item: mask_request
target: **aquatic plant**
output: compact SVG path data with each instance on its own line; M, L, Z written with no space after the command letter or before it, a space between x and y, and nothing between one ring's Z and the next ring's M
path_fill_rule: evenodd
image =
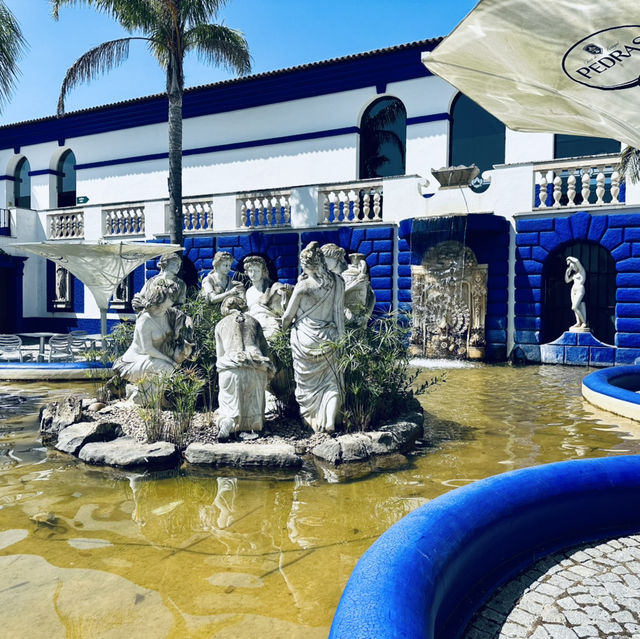
M277 330L268 340L272 360L276 368L276 374L270 383L269 389L276 398L276 412L279 417L299 417L299 408L295 398L295 384L293 368L293 360L290 343L290 336L291 328L284 330Z
M201 377L195 367L177 369L171 376L166 395L168 407L172 414L173 420L170 426L165 427L164 439L182 448L184 444L185 435L195 414L198 398L206 384L205 380Z

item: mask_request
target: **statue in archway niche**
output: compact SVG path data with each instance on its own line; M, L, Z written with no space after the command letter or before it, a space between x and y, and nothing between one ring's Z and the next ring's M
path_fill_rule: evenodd
M280 319L294 288L290 285L272 281L269 277L267 265L264 257L254 255L243 258L244 271L250 282L245 294L248 308L247 313L256 319L262 327L265 337L269 338L280 329L281 325Z
M247 308L244 298L237 296L229 296L223 301L221 306L223 317L216 326L215 331L218 379L219 385L217 424L219 429L218 440L225 441L233 432L244 431L262 431L265 408L265 393L268 382L275 372L275 368L270 359L268 346L259 322L246 312Z
M571 298L571 308L575 315L576 323L568 329L572 332L585 332L589 331L586 313L586 305L584 299L585 296L586 272L580 261L575 257L570 256L566 258L567 267L565 274L565 282L572 285L570 294Z
M180 289L177 283L168 279L158 278L150 284L144 296L140 298L141 307L136 321L132 343L124 354L113 363L113 370L130 383L127 388L128 399L142 405L157 400L158 376L169 375L186 359L190 356L193 349L193 320L174 306L180 294Z
M174 304L179 306L185 303L186 299L187 287L184 281L178 275L182 265L182 259L178 252L163 255L158 262L160 273L147 280L139 293L136 293L131 301L131 305L135 312L139 312L144 308L145 304L144 299L154 282L161 280L169 281L173 282L177 285L178 289Z
M283 329L292 326L290 342L291 346L296 387L295 394L303 419L317 432L334 432L344 397L344 385L343 378L337 367L336 357L331 345L344 333L344 282L341 277L328 269L323 253L315 240L300 253L300 261L303 272L294 288L292 296L282 318Z
M219 308L224 300L232 296L245 298L244 288L242 282L234 280L230 274L233 258L231 254L223 251L219 251L215 253L213 260L212 271L202 279L202 287L200 293L209 303Z
M353 327L364 326L371 316L375 303L375 295L371 287L367 264L364 255L360 253L353 253L349 255L350 265L346 261L346 253L344 249L333 243L323 244L321 248L328 269L341 277L345 283L345 296L344 301L346 322L348 326Z

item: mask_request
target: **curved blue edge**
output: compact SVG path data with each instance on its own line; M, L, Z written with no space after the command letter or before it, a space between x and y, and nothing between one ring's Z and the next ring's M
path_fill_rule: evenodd
M454 639L462 633L472 615L496 588L545 555L577 543L640 532L640 455L567 461L513 471L478 481L437 498L407 515L380 537L361 558L347 583L333 620L329 639Z
M591 373L584 378L582 384L589 389L595 392L627 402L635 404L640 404L640 394L636 393L640 388L640 366L634 365L622 366L603 369Z
M111 368L112 364L95 361L86 361L84 362L55 362L51 363L43 362L0 362L0 370L13 368L26 369L51 370L60 369L62 370L79 369Z

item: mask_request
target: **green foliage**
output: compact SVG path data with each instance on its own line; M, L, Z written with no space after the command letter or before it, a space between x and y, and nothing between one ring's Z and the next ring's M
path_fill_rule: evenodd
M166 374L150 374L139 380L136 384L138 391L142 398L142 406L138 409L145 426L145 430L148 443L152 443L164 440L165 432L165 426L163 416L163 412L165 392L169 383L170 376Z
M195 367L177 369L170 378L170 383L167 394L168 406L173 416L173 425L165 430L165 440L173 443L182 448L184 444L184 438L194 416L199 395L205 385L205 381L198 373Z
M299 415L299 408L295 398L295 384L293 368L293 362L290 343L290 327L286 330L278 330L268 341L272 360L276 367L277 372L270 384L270 390L276 398L276 409L279 417L294 417Z
M108 341L109 346L107 351L111 357L112 361L118 357L122 356L132 343L135 326L135 321L123 320L114 327L113 331L109 334Z
M442 380L433 378L414 388L418 372L410 372L408 347L409 327L394 315L376 320L366 327L346 329L345 334L335 345L339 370L344 373L345 397L343 408L343 420L347 430L365 431L392 417L397 416L410 409L416 395L424 393L429 386Z
M217 406L218 385L217 381L215 327L222 317L219 308L211 304L204 298L197 295L197 291L191 291L190 295L182 309L194 322L194 335L195 349L191 356L194 370L202 378L204 386L204 399L205 409L209 412L213 412Z

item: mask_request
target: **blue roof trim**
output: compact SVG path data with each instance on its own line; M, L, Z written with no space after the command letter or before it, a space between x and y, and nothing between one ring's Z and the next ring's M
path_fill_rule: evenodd
M61 176L65 175L62 172L50 169L41 169L39 170L29 171L28 175L30 176L45 175L50 175Z
M421 53L434 48L438 44L439 38L393 48L250 77L186 90L183 99L183 118L188 118L249 108L392 83L432 75L421 62ZM168 111L167 95L161 94L118 104L72 113L62 117L55 117L0 127L1 137L0 148L9 148L65 139L166 122Z
M434 122L439 121L448 121L452 118L449 113L440 113L422 116L408 117L406 123L408 126L418 124Z
M57 362L51 363L39 362L19 362L0 362L0 370L7 369L15 369L13 368L24 369L51 370L60 369L65 370L84 369L111 368L111 363L105 363L98 361L68 362Z
M1 176L0 177L0 181L14 181L16 180L14 176L7 175L3 175Z

